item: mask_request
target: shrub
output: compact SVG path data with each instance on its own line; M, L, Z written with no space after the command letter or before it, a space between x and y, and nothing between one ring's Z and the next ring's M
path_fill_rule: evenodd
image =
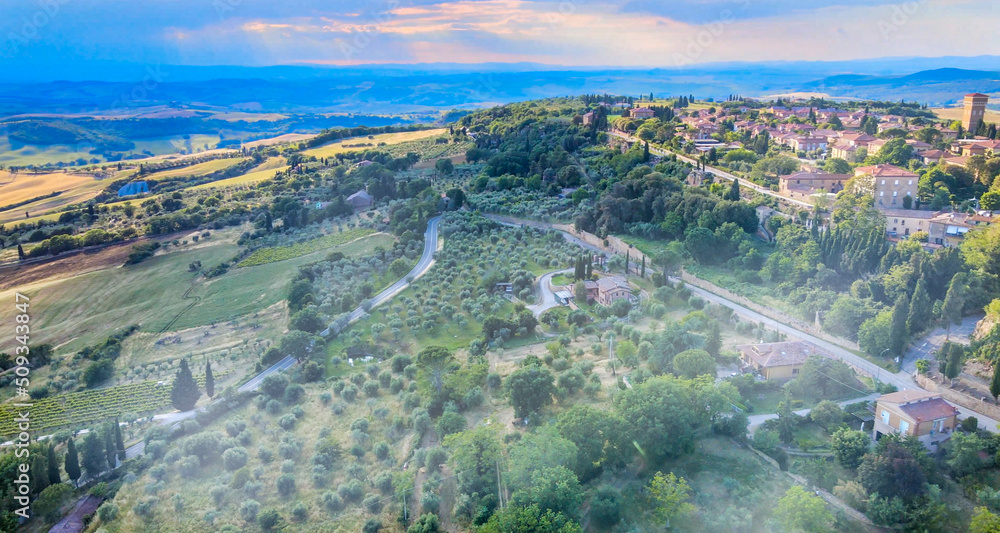
M113 502L107 501L98 508L97 515L102 522L109 522L115 520L119 512L119 507Z
M363 506L369 513L374 514L378 513L381 508L381 498L377 495L372 494L364 498L363 502Z
M385 442L378 442L373 448L373 452L378 460L384 460L389 457L390 449L389 445Z
M239 469L245 466L247 463L249 455L246 449L242 447L235 447L227 450L222 454L223 464L226 470L231 472Z
M266 509L259 514L258 519L258 523L263 531L270 531L276 528L281 521L281 517L277 510L273 509Z
M279 419L279 425L283 430L289 431L293 429L297 421L296 415L290 413L283 416Z
M285 497L289 497L296 491L295 478L292 474L284 474L279 476L276 483L279 494Z
M340 485L337 490L338 495L345 500L350 501L359 501L363 495L363 488L361 482L356 479L353 479Z
M449 411L442 414L439 418L437 425L437 430L439 437L444 438L445 436L465 430L467 423L465 417L458 413L451 411Z
M340 495L329 490L328 492L324 493L322 498L323 504L328 510L333 512L340 511L344 506L344 502Z
M256 521L260 508L260 504L252 499L242 503L240 507L240 515L243 520L249 523Z

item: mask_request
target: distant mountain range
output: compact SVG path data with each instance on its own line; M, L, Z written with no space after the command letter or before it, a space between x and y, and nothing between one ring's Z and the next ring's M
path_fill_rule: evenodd
M116 109L122 112L152 106L221 110L294 113L428 113L446 109L482 107L521 100L589 93L671 96L683 94L722 99L731 94L761 96L797 92L821 93L836 97L915 101L936 106L956 103L968 92L1000 93L1000 73L992 69L1000 63L998 55L972 58L899 58L836 62L719 63L678 68L644 69L559 67L526 63L463 65L456 64L380 65L349 67L288 66L256 67L149 66L104 62L58 72L66 81L47 80L35 67L18 79L18 69L0 70L0 117L23 113L79 113ZM104 75L99 81L86 79Z

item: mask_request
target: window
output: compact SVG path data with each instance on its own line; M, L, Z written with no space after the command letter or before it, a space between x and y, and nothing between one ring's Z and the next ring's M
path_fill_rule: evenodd
M879 194L880 197L883 197L884 195L884 191L880 191Z
M900 420L899 427L900 433L905 434L909 433L908 432L909 426L908 422L904 420Z
M893 191L893 196L894 198L897 197L898 193L898 191Z
M881 185L885 185L886 183L887 182L883 179L882 181L881 179Z
M888 425L889 423L890 415L888 411L884 410L883 409L881 413L882 421L883 423Z
M913 180L911 179L912 180L908 180L908 185L911 186L913 185Z

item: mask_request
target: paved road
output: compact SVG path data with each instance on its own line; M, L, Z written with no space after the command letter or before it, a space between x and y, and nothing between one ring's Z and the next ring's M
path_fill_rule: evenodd
M540 296L539 304L529 305L525 308L531 310L536 318L549 309L561 305L556 301L554 293L551 287L551 281L553 276L559 274L572 272L574 269L566 269L548 273L541 276L536 282L539 288Z
M746 179L740 180L740 187L746 187L753 190L758 193L776 198L780 200L800 206L808 209L812 209L813 205L802 201L789 198L781 195L769 189L756 184ZM698 161L689 157L650 146L650 152L663 156L675 155L680 160L693 165L697 165ZM705 171L710 174L731 181L738 179L738 177L728 172L712 167L706 165ZM617 137L634 142L643 142L633 136L614 130L609 130L608 133Z
M765 414L755 414L749 416L749 424L748 429L750 434L753 435L756 429L765 422L772 419L777 419L778 415L774 413L767 413ZM874 401L880 396L877 392L864 397L856 398L837 403L842 407L850 404L865 401ZM811 411L811 407L794 411L794 413L800 416L807 416Z
M983 318L983 315L976 315L963 318L961 325L952 326L950 337L945 328L938 328L934 330L926 337L913 343L904 356L902 370L912 375L916 370L915 362L919 359L926 359L933 364L936 360L935 355L948 337L951 341L963 344L968 344L977 322Z
M369 300L368 311L361 306L353 310L348 316L348 324L355 322L370 310L387 301L410 285L410 281L417 279L428 271L434 263L434 254L438 247L438 227L441 217L433 217L428 222L428 227L424 235L425 243L423 252L419 261L409 273ZM334 326L332 322L328 328L319 334L324 337L329 336Z

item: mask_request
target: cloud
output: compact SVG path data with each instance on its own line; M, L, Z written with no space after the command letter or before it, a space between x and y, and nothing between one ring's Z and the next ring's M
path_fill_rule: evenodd
M972 0L915 0L901 3L882 0L778 0L765 2L758 0L359 0L143 0L52 0L59 8L50 13L32 1L0 0L0 41L0 58L29 58L54 62L87 59L115 59L157 63L262 65L304 62L316 63L528 61L567 65L671 66L713 61L830 60L897 56L976 55L982 53L982 40L958 38L963 35L995 35L1000 13Z

